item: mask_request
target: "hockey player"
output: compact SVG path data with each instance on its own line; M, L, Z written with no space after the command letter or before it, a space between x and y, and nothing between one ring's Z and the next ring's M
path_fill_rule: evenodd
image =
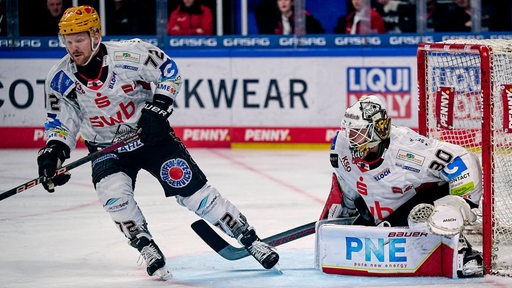
M481 167L477 157L462 147L449 143L427 138L405 127L392 126L382 101L376 95L364 96L345 111L341 127L331 145L330 159L342 191L342 202L328 207L330 211L324 213L324 218L334 218L358 216L353 224L372 226L380 225L391 226L408 226L411 218L418 217L418 213L428 213L427 225L434 234L449 236L462 232L464 225L474 222L477 216L470 209L478 207L482 192ZM483 276L482 257L480 253L472 249L468 242L461 235L459 245L459 262L462 267L457 273L459 277Z
M269 269L278 263L279 256L274 249L261 241L238 208L221 196L217 189L210 185L203 173L169 125L167 118L172 112L172 107L183 81L176 63L165 53L155 46L136 39L120 42L102 42L100 18L92 7L86 5L68 8L59 22L59 36L68 53L48 73L45 88L48 99L47 116L45 126L46 146L39 151L38 162L40 175L45 177L44 188L50 192L54 192L54 187L65 184L70 178L69 173L52 177L65 160L69 158L80 131L90 152L96 151L114 142L128 132L140 130L140 141L121 148L92 162L92 179L100 203L132 246L138 250L145 261L148 274L166 278L170 277L170 272L165 268L165 256L152 238L145 218L134 198L134 188L138 171L143 168L156 178L164 189L166 197L175 196L178 203L220 228L228 235L237 239L264 268Z

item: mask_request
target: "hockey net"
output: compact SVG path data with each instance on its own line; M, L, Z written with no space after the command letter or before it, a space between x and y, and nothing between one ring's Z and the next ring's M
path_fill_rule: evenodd
M472 233L469 241L476 241L477 246L481 245L486 273L512 276L512 40L469 40L465 39L434 43L421 43L417 52L418 67L419 105L419 132L427 136L458 144L479 155L482 163L483 183L483 195L479 213L481 217L477 225L466 229L466 233Z

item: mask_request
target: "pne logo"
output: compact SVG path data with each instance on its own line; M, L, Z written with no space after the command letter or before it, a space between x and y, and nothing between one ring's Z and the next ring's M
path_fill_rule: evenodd
M364 261L393 262L407 262L406 249L406 238L377 238L375 239L369 238L345 237L346 253L346 260L360 259L364 259Z

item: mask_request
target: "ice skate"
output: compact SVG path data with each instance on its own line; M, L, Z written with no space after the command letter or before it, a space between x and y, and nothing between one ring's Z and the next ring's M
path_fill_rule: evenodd
M461 236L459 240L458 254L458 265L457 274L459 278L481 277L484 275L483 270L483 260L482 255L479 251L473 250L471 246L464 236Z
M249 227L239 238L239 241L248 251L265 269L269 269L273 268L277 264L279 260L279 256L275 249L267 244L261 241L256 234L253 228Z
M130 241L130 245L135 248L140 252L141 256L146 264L147 270L148 275L152 276L154 275L164 280L170 279L172 276L169 270L165 266L165 257L159 248L153 240L152 240L150 235L146 233L138 233L135 238Z

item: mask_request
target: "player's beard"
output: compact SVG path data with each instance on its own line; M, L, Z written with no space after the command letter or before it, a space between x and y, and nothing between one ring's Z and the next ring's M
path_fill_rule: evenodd
M80 66L84 66L89 60L91 55L83 52L78 52L80 53L74 53L71 55L73 59L76 64L76 65Z

